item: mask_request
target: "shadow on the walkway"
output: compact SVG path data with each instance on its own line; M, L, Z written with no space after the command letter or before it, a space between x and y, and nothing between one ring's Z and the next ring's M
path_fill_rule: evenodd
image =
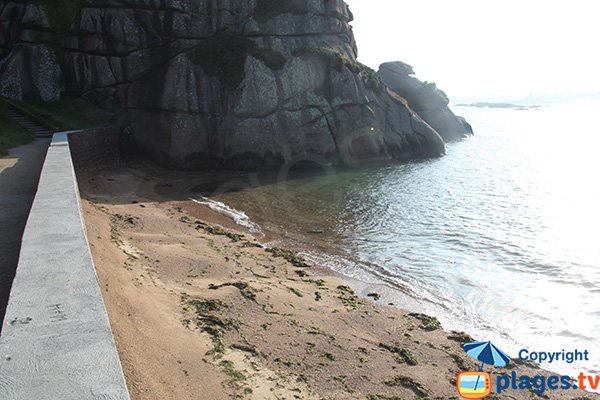
M0 158L0 321L3 321L19 257L22 236L37 188L41 171L49 144L49 139L36 139L32 143L12 149L8 156Z

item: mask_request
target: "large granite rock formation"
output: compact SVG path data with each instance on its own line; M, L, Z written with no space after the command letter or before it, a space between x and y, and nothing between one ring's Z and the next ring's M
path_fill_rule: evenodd
M53 48L48 44L49 23L45 12L39 5L27 3L5 2L0 5L0 95L10 99L20 101L26 100L50 102L59 100L62 92L62 72Z
M463 138L473 134L471 126L466 122L464 118L457 116L448 108L449 100L445 93L436 87L435 83L431 83L423 82L413 77L414 73L412 66L399 61L382 64L378 72L385 84L391 89L407 100L410 107L446 140L453 140Z
M378 74L356 61L357 50L351 27L352 15L343 0L67 0L57 8L50 0L40 1L36 23L48 36L35 39L27 50L22 35L31 25L24 16L32 4L17 3L19 18L3 5L0 21L2 27L0 63L11 79L1 80L0 94L14 98L51 100L60 94L61 66L67 93L72 96L85 98L106 108L123 108L128 111L131 127L139 147L165 165L176 168L271 168L286 164L336 164L357 165L388 160L441 156L446 148L440 135L413 110L402 95L389 89ZM57 46L62 56L59 63L52 62ZM47 77L28 81L37 83L30 88L26 82L30 76ZM12 26L8 21L21 21Z

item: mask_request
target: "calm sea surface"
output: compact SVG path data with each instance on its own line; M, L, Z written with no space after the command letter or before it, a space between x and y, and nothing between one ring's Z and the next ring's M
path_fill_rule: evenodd
M475 137L448 145L448 153L444 158L382 167L347 171L323 169L320 174L290 178L283 174L276 179L266 180L256 175L246 179L253 186L244 190L210 196L212 200L222 202L245 213L263 232L267 241L277 237L274 244L300 249L312 260L365 283L365 291L376 291L383 294L382 302L432 314L440 319L445 328L465 330L480 340L491 340L513 356L523 347L534 351L589 350L591 361L574 365L563 363L547 366L560 372L572 372L580 368L592 372L600 370L600 148L600 104L546 106L538 110L484 109L457 107L455 111L468 119L476 133ZM240 213L239 222L249 224Z

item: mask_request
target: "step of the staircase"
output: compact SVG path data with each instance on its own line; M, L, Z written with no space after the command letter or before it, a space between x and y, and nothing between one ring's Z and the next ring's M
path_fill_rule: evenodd
M4 115L12 119L16 123L26 130L33 136L36 138L50 138L53 134L50 129L38 122L35 117L31 116L15 107L9 105L4 111Z

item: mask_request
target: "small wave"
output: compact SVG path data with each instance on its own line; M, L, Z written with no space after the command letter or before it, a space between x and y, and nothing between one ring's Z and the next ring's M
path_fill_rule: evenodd
M248 229L253 233L262 233L260 226L251 221L251 219L242 211L233 208L221 202L209 199L202 196L200 200L192 198L189 199L198 204L204 205L208 207L212 210L220 214L228 217L232 219L236 224L244 227Z

